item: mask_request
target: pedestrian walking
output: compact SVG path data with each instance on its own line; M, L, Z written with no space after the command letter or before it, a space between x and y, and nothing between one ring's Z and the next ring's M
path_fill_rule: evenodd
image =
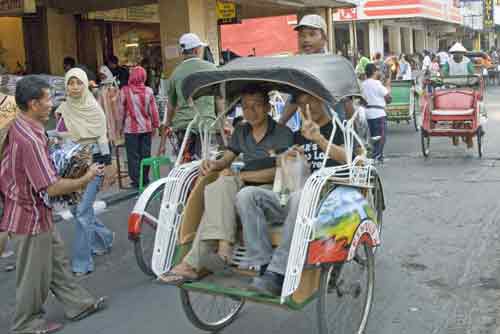
M146 78L146 72L143 67L137 66L132 69L129 78L128 85L123 88L121 92L121 107L125 125L124 127L125 141L128 163L128 172L132 182L132 187L138 188L140 181L140 164L142 160L151 156L151 143L154 130L159 128L159 116L153 90L149 87L145 86ZM145 167L143 184L149 184L149 167Z
M122 88L128 84L129 75L129 71L126 67L122 66L119 64L119 60L116 56L112 55L113 56L110 56L107 62L107 66L111 71L114 77L116 78L120 88Z
M388 88L390 85L390 79L387 80L386 87L377 79L378 75L378 70L375 64L368 64L365 70L367 78L362 84L362 90L367 102L366 111L366 115L371 137L380 137L374 142L371 158L382 163L384 158L383 152L386 139L387 119L385 109L386 103L390 103L390 92Z
M408 56L404 54L401 54L399 61L399 78L403 80L412 80L412 72L411 65L409 61Z
M16 246L17 260L16 301L15 313L12 331L17 334L34 333L53 333L63 328L62 324L46 321L43 317L45 313L43 306L50 290L63 305L66 317L72 320L80 320L104 308L105 298L96 298L75 282L66 265L63 242L53 222L52 210L45 198L72 193L84 187L104 171L101 165L93 164L84 176L78 179L59 179L48 154L48 140L46 136L44 126L48 121L52 106L49 84L39 77L27 76L19 81L16 86L16 101L21 111L9 129L8 138L0 170L0 190L5 200L4 214L0 223L0 231L9 233Z
M78 68L74 68L66 73L65 82L67 99L59 107L55 112L61 116L57 126L57 130L61 136L84 145L92 145L93 161L106 165L105 174L96 176L87 186L79 204L70 208L75 220L75 238L73 246L72 263L73 272L78 276L86 275L94 271L93 255L104 255L111 250L113 239L113 233L103 224L96 217L93 206L104 179L114 172L111 165L111 158L110 147L107 136L107 127L105 113L88 88L88 79L84 71Z

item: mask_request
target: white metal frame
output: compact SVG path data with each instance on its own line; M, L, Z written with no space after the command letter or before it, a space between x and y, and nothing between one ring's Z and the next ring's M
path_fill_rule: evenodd
M304 265L309 245L313 232L315 219L317 218L317 209L321 199L320 196L323 188L327 182L332 181L341 185L358 187L363 188L371 188L372 172L375 168L371 159L367 159L365 155L357 156L352 159L356 144L364 152L366 152L364 144L355 131L354 126L354 122L358 114L357 110L352 118L347 121L341 122L335 113L332 121L333 125L333 129L325 155L322 168L309 177L303 189L293 234L281 296L280 303L285 303L286 299L294 293L299 286ZM344 139L344 147L346 154L346 164L341 166L333 167L325 167L333 140L335 132L339 130L343 131ZM373 236L377 245L379 241L378 230Z

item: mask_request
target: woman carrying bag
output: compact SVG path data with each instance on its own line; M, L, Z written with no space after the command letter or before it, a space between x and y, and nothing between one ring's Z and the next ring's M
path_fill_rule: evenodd
M56 111L61 117L58 122L57 129L61 136L84 145L91 145L92 149L94 162L106 165L105 176L97 176L86 188L79 204L70 209L75 219L76 233L73 246L72 263L72 270L76 276L86 275L94 271L93 255L102 255L107 253L111 250L114 234L96 218L93 206L103 181L112 170L110 148L107 136L106 117L101 107L88 88L88 78L85 72L78 68L73 68L65 75L66 101L62 103Z

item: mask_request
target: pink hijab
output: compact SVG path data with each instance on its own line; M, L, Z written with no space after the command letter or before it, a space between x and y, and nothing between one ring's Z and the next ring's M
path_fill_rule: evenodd
M128 85L131 90L136 94L144 94L145 90L145 83L147 76L146 72L144 68L140 66L137 66L133 68L132 69L129 76Z
M127 112L131 118L136 118L135 113L140 112L146 119L148 116L148 109L146 97L146 88L145 84L146 78L146 72L144 68L140 66L138 66L131 69L128 82L128 85L123 88L122 91L127 102L127 107L126 114ZM135 110L132 95L138 97L139 105L139 110Z

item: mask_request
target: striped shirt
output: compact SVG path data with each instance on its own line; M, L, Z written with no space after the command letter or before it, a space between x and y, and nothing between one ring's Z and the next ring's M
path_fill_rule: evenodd
M0 191L4 198L4 210L2 219L0 223L0 231L7 231L15 234L34 235L50 231L53 225L52 210L45 205L42 198L47 188L58 181L55 169L51 161L48 150L48 139L42 126L21 113L9 129L8 140L0 166Z
M142 94L135 94L130 87L126 86L121 91L120 105L122 109L122 113L124 116L124 133L131 134L149 133L153 131L153 129L159 128L159 116L153 92L148 86Z

